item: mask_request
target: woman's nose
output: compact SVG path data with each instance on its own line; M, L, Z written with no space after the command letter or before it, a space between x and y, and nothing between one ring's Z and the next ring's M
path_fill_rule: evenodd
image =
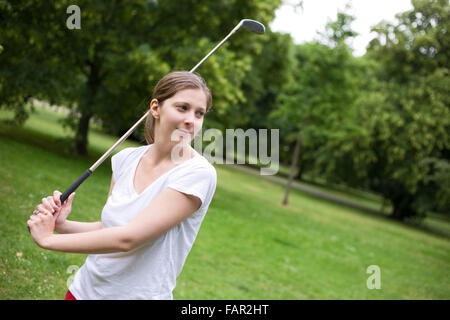
M184 120L185 124L188 124L192 125L194 123L195 115L192 113L187 113L185 118Z

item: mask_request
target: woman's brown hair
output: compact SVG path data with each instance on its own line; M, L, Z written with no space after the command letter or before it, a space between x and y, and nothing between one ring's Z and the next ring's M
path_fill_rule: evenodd
M175 71L166 75L159 81L154 89L152 96L152 99L157 99L161 107L165 100L170 98L180 91L187 89L202 89L206 95L207 101L206 111L208 111L212 104L212 95L203 78L198 74L185 71ZM146 119L145 126L145 138L148 144L154 143L154 133L155 119L150 112Z

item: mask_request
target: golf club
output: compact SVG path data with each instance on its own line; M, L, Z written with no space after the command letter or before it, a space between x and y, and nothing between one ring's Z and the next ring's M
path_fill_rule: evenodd
M73 192L95 171L97 167L101 165L114 151L122 142L126 140L129 135L146 119L149 113L149 110L113 145L86 171L61 195L60 200L62 204L69 196ZM249 19L242 19L230 33L199 62L196 66L192 68L189 72L193 72L206 60L232 35L242 27L248 30L258 34L262 34L265 32L265 28L263 24L257 21Z

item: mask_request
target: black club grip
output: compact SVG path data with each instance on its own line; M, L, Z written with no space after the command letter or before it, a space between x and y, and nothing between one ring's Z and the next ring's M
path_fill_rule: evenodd
M89 169L83 173L61 196L60 199L61 203L65 203L64 202L70 195L72 193L92 174L92 171Z

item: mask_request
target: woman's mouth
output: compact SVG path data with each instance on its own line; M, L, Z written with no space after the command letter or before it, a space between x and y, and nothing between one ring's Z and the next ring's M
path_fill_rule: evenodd
M193 132L182 129L177 129L180 131L187 134L192 135L193 133Z

